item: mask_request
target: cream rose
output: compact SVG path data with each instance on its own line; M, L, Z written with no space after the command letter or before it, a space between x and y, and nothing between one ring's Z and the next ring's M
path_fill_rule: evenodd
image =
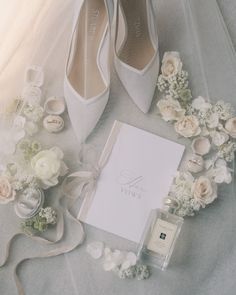
M34 171L35 175L41 182L42 188L45 189L58 184L58 177L61 176L65 175L67 171L67 168L65 164L62 160L64 155L60 149L56 147L54 147L49 150L45 150L41 151L32 158L31 163L32 168Z
M200 203L203 208L208 204L212 203L216 198L217 196L217 186L213 183L210 180L210 179L204 176L201 176L197 179L196 179L193 185L192 190L193 195L195 199L196 200Z
M177 121L175 124L175 128L176 132L185 137L191 137L199 135L201 131L201 129L199 126L199 122L196 116L192 115L187 115L189 116L185 116Z
M0 204L4 204L9 203L9 202L14 200L15 196L15 192L12 188L10 183L7 177L1 176L0 177Z
M167 99L162 99L158 101L157 106L158 107L163 119L163 120L168 121L177 120L184 116L185 112L185 110L181 108L181 106L179 102L170 97L165 98Z
M228 119L225 125L225 128L227 132L228 132L231 137L236 138L236 117Z
M163 77L167 79L172 77L176 75L181 72L182 68L182 63L178 52L166 52L163 58L161 70Z

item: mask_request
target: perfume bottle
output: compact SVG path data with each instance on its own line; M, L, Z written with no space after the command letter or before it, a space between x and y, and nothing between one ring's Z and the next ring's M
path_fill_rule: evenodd
M138 248L138 253L137 255L140 260L145 263L159 268L165 270L169 263L170 258L173 251L179 234L183 223L183 218L175 215L175 211L177 210L178 206L178 202L172 199L168 198L165 201L164 208L152 210L149 217L145 228L140 242Z

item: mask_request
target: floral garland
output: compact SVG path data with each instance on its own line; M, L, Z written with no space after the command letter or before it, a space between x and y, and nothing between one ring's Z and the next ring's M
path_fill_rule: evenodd
M157 86L163 97L157 102L157 107L161 116L164 121L172 123L176 132L181 136L191 140L192 154L189 156L184 164L184 171L178 171L174 180L167 198L175 200L178 205L175 214L182 216L193 216L198 211L214 201L217 197L217 188L219 184L232 182L232 169L230 169L230 163L234 158L234 153L236 149L236 117L234 117L234 111L231 105L221 100L215 103L208 101L202 97L198 97L192 100L192 94L189 86L188 73L182 69L183 65L178 52L166 52L162 60L161 73L158 78Z
M41 68L33 66L26 72L25 86L21 98L14 101L12 105L8 108L9 118L2 121L1 131L3 134L3 142L0 147L1 162L0 169L0 204L6 204L13 202L15 212L22 221L22 226L25 232L29 234L33 234L47 230L48 226L57 224L57 212L51 207L44 208L45 192L48 188L56 186L59 182L59 177L64 176L67 172L67 167L63 160L64 155L60 148L54 147L48 149L44 149L39 141L34 140L33 136L39 132L44 116L44 108L40 105L41 95L41 88L44 76ZM14 117L13 123L10 121Z

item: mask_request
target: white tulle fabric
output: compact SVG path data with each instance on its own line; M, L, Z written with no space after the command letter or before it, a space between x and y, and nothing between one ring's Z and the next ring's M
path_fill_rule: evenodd
M85 252L79 249L66 256L60 256L52 260L38 259L22 265L19 270L20 276L26 293L35 295L48 294L66 295L81 294L97 295L98 293L111 294L171 294L180 295L192 293L212 295L235 294L235 264L236 250L235 241L236 217L235 185L230 185L222 189L219 202L186 225L173 262L172 267L167 276L154 270L152 281L141 284L121 281L111 275L102 274L92 261L86 257ZM18 95L21 88L25 68L30 64L43 64L45 75L45 86L42 96L63 95L64 64L71 31L75 0L0 0L0 103ZM215 0L178 0L154 1L161 54L166 51L174 50L179 51L189 73L194 96L202 95L214 99L222 98L236 106L235 98L236 88L236 64L235 53L221 14ZM112 82L112 89L106 110L100 121L95 133L90 138L90 144L96 144L101 151L115 118L158 134L164 137L184 143L177 138L173 130L154 114L155 110L149 115L142 114L131 101L114 75ZM18 235L9 251L11 259L0 271L0 294L17 295L13 279L14 274L13 270L17 263L29 257L43 256L50 251L54 254L55 245L46 245ZM5 255L9 239L18 232L19 221L16 217L11 206L0 206L0 266ZM81 232L79 225L65 213L65 237L56 245L63 251L70 241L71 249L80 242ZM75 160L77 153L76 141L71 130L68 128L56 139L67 155L67 163L76 170ZM135 250L134 245L115 236L87 227L89 243L94 239L108 241L111 246ZM54 193L49 200L51 206L58 202L60 191ZM55 136L46 138L48 143L55 142ZM228 5L232 1L218 0ZM180 282L188 282L186 289ZM192 280L197 276L199 280ZM67 120L66 127L70 126Z
M0 112L2 112L10 100L18 96L22 88L22 84L24 77L23 73L28 65L34 64L42 66L48 69L55 74L53 83L58 80L58 73L62 73L59 69L63 68L68 44L67 40L69 36L68 31L71 30L72 18L74 10L75 1L71 0L64 1L62 0L46 0L48 1L36 0L29 1L25 0L2 0L0 3L0 34L1 38L0 43L1 50L0 59L0 89L1 93L0 100Z
M11 103L15 98L20 96L25 79L24 75L25 71L29 65L37 65L43 67L45 74L45 85L42 90L42 104L47 97L54 95L59 97L63 95L63 83L66 54L68 47L68 39L71 31L75 2L74 0L49 0L45 1L39 0L34 0L30 1L26 0L2 0L0 3L0 52L0 131L1 141L5 137L2 147L6 147L6 138L13 136L12 128L9 119L5 114ZM0 279L0 294L15 294L15 289L20 295L24 294L24 289L18 277L18 265L25 260L41 257L49 257L69 252L82 243L84 236L82 225L71 214L68 209L70 204L66 201L60 188L50 193L49 204L57 209L59 220L57 226L49 235L44 235L40 237L24 238L20 225L20 221L14 213L13 205L9 204L4 206L0 206L0 234L1 238L0 253L0 270L7 274L4 278ZM73 133L63 134L64 142L63 146L73 142ZM6 290L4 286L10 280L15 281L16 287L11 282L12 290ZM55 143L55 138L51 140L47 135L42 141L46 144ZM16 240L20 243L12 248L12 242ZM58 141L63 142L62 138L58 135ZM64 139L67 135L70 140ZM72 157L76 158L75 153ZM1 159L0 166L3 163Z

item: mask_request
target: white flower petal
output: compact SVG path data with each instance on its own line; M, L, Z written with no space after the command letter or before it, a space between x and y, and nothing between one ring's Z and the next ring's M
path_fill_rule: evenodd
M104 252L105 257L111 254L111 249L107 247L105 247Z
M103 254L104 248L104 244L101 242L93 242L93 243L88 244L86 249L87 253L89 253L92 258L97 259L101 258Z
M109 271L113 270L116 266L116 264L114 262L110 261L106 261L103 263L103 267L105 271Z
M125 256L124 257L124 253L119 250L115 250L112 254L112 259L114 263L118 266L122 264L124 260Z

